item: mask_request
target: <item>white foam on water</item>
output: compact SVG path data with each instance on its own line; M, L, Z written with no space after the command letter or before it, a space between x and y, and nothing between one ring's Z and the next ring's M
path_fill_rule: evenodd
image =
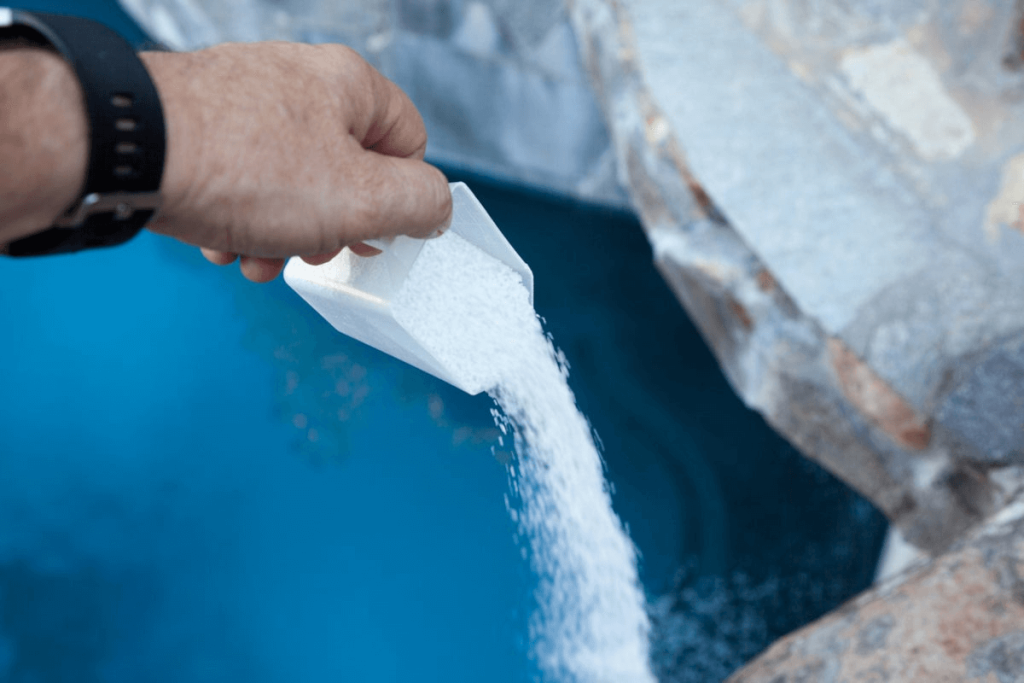
M635 548L613 511L601 460L588 422L578 410L567 380L567 368L543 330L518 274L451 232L426 244L393 303L394 316L426 348L465 383L490 393L514 428L519 459L510 467L522 505L511 511L530 547L531 566L539 577L538 606L531 623L533 653L546 676L559 681L654 683L649 664L649 622L637 573Z

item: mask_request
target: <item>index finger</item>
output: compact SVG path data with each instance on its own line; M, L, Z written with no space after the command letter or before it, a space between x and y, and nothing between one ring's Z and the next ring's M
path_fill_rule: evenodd
M427 134L422 117L410 98L394 83L382 75L375 68L370 67L373 101L370 114L371 119L365 133L359 141L365 149L384 155L405 158L423 159L427 144Z

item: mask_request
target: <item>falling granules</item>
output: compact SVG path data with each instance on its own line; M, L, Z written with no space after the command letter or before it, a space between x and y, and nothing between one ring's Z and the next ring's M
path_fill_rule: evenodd
M487 391L502 409L499 426L513 429L518 457L510 466L510 475L521 504L510 510L530 548L531 566L539 577L538 606L531 623L532 650L543 673L559 681L654 683L648 662L648 619L637 573L635 548L613 511L601 460L588 423L578 410L567 380L566 363L545 335L519 274L451 232L426 244L392 305L395 318L465 386Z

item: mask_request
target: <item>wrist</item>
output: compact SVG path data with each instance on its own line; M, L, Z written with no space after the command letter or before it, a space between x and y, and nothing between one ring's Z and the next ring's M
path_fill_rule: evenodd
M44 49L29 47L9 47L0 50L0 133L0 156L3 160L0 170L0 243L4 243L49 227L77 198L84 184L89 152L88 127L82 93L73 69L57 54Z
M159 92L164 114L167 143L164 170L160 189L162 206L158 216L172 216L180 213L192 194L200 158L203 150L201 129L202 122L197 110L197 103L188 94L189 73L192 62L192 53L154 52L144 52L139 55Z

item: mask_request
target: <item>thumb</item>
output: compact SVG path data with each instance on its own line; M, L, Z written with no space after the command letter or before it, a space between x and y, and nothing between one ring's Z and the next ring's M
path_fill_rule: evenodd
M415 158L402 158L366 151L360 158L358 177L368 179L361 189L361 204L369 209L364 213L365 220L351 227L353 236L361 240L402 234L422 238L427 237L439 229L448 228L452 213L452 200L447 180L442 172L432 165Z

